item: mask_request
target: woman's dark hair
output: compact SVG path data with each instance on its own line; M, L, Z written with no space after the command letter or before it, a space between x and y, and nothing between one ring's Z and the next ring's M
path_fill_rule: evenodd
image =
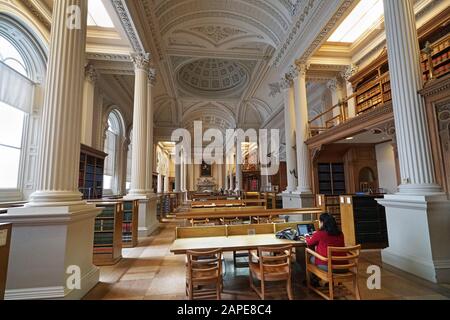
M321 229L322 231L326 231L329 235L334 236L338 236L342 233L338 226L334 217L328 213L324 213L320 215L319 219L322 223L323 224Z

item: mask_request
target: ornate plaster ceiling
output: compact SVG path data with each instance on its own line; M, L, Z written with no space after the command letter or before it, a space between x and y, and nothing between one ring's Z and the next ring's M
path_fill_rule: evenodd
M179 69L177 79L179 84L182 88L198 95L204 95L217 98L235 93L237 91L241 91L247 84L249 77L248 73L245 67L235 61L211 58L202 58L186 64Z

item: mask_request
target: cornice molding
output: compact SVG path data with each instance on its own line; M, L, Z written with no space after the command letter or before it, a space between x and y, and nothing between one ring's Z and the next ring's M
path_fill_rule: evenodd
M327 39L331 32L340 21L343 16L346 12L352 5L354 2L354 0L345 0L334 15L325 26L311 44L304 52L298 61L303 62L307 60ZM325 2L327 1L322 1Z
M426 97L430 96L435 95L443 91L447 91L450 90L450 77L446 77L444 78L430 81L424 85L424 89L420 90L420 94Z
M50 30L51 28L51 13L47 12L45 12L46 10L42 6L38 6L38 5L35 0L20 0L20 1L31 13L34 16L43 24L46 29Z
M121 22L123 28L130 42L132 47L135 52L140 53L144 52L145 50L139 37L133 22L125 0L111 0L113 7Z
M97 60L108 61L127 62L131 62L131 59L129 55L114 54L100 53L86 53L86 58L90 60Z

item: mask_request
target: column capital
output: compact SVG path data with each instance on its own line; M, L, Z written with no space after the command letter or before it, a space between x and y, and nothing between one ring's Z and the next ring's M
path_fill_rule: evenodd
M354 64L349 64L346 69L341 73L342 78L346 80L347 81L354 75L358 72L359 68L359 66Z
M94 83L96 82L98 78L98 74L97 73L94 66L90 63L85 66L85 77L89 82Z
M157 76L156 69L151 67L148 70L148 84L153 87L156 83L156 74Z
M299 71L295 65L291 65L289 68L288 72L286 73L285 78L291 81L292 81L298 77L299 75Z
M305 77L306 75L307 70L309 69L310 65L309 63L305 62L296 61L295 63L295 67L298 73L298 75Z
M335 78L328 80L326 84L326 87L331 90L334 91L337 89L337 79Z
M283 91L288 90L289 90L292 85L292 80L288 79L285 75L284 79L283 77L280 82L279 81L280 87Z
M151 58L151 57L150 53L131 53L130 55L131 59L134 64L135 68L138 69L144 70L148 68Z

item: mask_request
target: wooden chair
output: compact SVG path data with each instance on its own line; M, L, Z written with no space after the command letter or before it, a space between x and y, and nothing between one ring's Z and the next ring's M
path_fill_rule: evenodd
M326 258L320 255L314 251L308 248L305 250L306 262L306 273L307 287L327 300L333 300L335 296L334 290L337 285L346 282L352 282L355 296L357 300L360 300L360 296L357 279L358 265L358 261L361 249L361 245L345 247L328 247L328 257ZM311 274L316 275L321 280L328 283L328 293L315 288L311 284ZM328 271L325 271L310 263L310 258L311 256L327 262ZM341 262L341 264L336 264L336 262ZM337 252L341 255L336 255Z
M217 300L221 300L221 293L223 288L222 267L222 252L219 248L215 250L204 251L196 250L189 250L186 252L187 260L186 289L186 294L190 301L197 297L200 298L204 298L214 296ZM210 286L213 285L214 289L203 288L205 286Z
M249 279L251 288L255 291L262 300L264 300L267 292L266 282L286 281L286 287L289 300L293 300L293 296L291 280L291 267L292 245L287 246L271 247L267 248L263 247L258 248L257 253L254 251L249 251ZM261 281L261 291L254 284L254 277Z

